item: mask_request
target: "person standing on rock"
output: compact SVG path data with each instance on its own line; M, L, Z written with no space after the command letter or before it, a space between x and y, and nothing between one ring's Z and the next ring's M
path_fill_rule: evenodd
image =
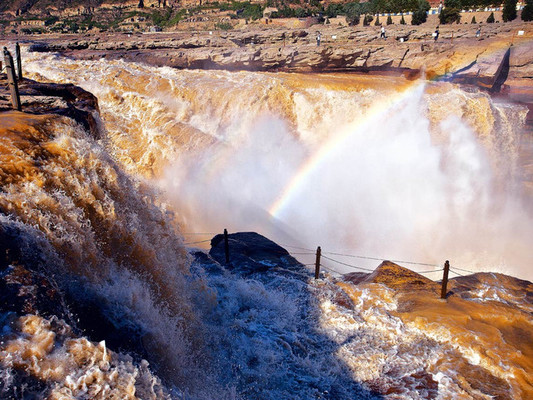
M318 46L320 46L321 39L321 35L320 31L317 31L316 36L317 47Z
M479 26L476 32L476 38L479 38L481 33L481 26Z
M380 38L386 39L385 30L384 26L381 26L381 31Z
M438 25L435 31L433 37L434 35L434 41L436 42L438 38L439 34L439 27Z

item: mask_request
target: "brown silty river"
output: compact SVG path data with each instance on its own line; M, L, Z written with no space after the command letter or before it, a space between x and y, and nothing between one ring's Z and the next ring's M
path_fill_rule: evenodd
M154 329L145 346L176 374L175 385L191 379L200 384L200 368L186 373L190 360L182 354L195 354L205 345L198 332L206 329L190 298L204 283L186 284L188 256L183 244L191 233L255 230L278 242L360 256L359 267L375 269L376 258L429 263L438 267L447 259L455 270L488 273L454 279L446 308L435 293L440 289L428 280L417 290L398 281L398 290L369 281L328 280L311 288L318 305L318 332L337 344L335 356L350 372L352 379L390 399L434 398L475 399L525 399L533 396L533 308L531 283L497 275L503 273L532 281L533 203L533 144L531 128L526 126L526 107L495 100L483 92L450 84L392 77L339 74L300 74L175 70L119 61L83 61L26 53L25 73L30 79L76 84L98 96L103 138L87 140L80 128L64 117L23 115L13 112L2 115L2 160L0 205L16 222L40 231L58 253L64 255L70 271L84 277L113 302L124 304L130 315ZM22 323L21 334L1 350L40 379L62 382L70 368L83 368L70 359L85 350L68 341L38 316L30 316ZM106 348L87 345L86 357L98 357L97 369L105 371ZM286 301L278 292L265 295L270 306ZM22 341L36 332L50 340ZM244 293L255 291L248 282L237 289ZM176 256L183 268L167 268ZM70 356L54 355L52 343ZM313 256L295 256L304 263L313 263ZM29 353L47 362L37 367ZM111 382L110 372L93 379ZM426 275L433 280L441 279L441 271ZM411 264L408 268L421 272L428 268ZM353 272L347 267L337 266L338 272ZM128 363L120 373L132 373Z

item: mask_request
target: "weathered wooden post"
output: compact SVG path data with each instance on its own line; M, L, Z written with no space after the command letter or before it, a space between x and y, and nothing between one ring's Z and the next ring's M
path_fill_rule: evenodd
M22 63L20 47L18 41L16 44L16 51L17 67L17 71L18 81L22 81L23 77L22 72Z
M5 46L4 49L4 58L6 65L6 71L11 97L13 110L14 109L21 111L20 97L19 93L18 86L15 74L13 58Z
M441 294L441 298L444 299L446 298L447 291L447 287L449 270L449 262L450 261L446 260L444 265L444 269L442 283Z
M229 256L229 247L228 234L227 229L224 229L224 238L225 258L226 264L229 264L230 259Z
M318 245L316 253L315 272L315 279L319 279L320 265L321 251L321 247L319 246Z

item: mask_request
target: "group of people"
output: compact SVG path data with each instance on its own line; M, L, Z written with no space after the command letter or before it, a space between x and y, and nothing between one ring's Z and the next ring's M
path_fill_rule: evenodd
M437 26L433 34L432 35L434 39L435 43L438 40L440 32L439 31L439 26ZM386 39L386 34L385 27L381 25L380 35L380 39ZM316 40L317 46L320 46L321 42L321 32L317 30L316 35ZM481 33L481 27L479 27L476 32L476 38L480 37Z

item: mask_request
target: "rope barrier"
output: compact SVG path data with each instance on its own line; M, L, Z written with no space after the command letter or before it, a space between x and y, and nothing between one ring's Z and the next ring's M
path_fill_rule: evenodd
M430 273L440 272L444 270L443 268L441 269L440 269L429 271L413 271L419 274L423 274Z
M345 266L351 267L352 268L366 271L371 272L375 271L374 270L356 266L345 263L331 258L326 256L322 255L322 257L329 260Z
M294 248L300 250L305 250L311 252L312 252L313 255L315 251L314 249L310 249L301 247L294 246L283 244L278 244L281 246L290 248Z
M380 261L387 260L387 258L368 257L366 256L352 255L340 253L329 252L325 252L323 253L334 255L349 257L356 258L366 259ZM388 260L395 263L399 263L417 265L429 266L434 267L438 267L438 265L434 264L407 261L395 260Z
M321 264L321 266L322 268L327 270L331 272L333 272L337 274L341 275L343 274L333 269L327 267Z
M322 252L322 257L333 262L356 270L369 272L373 272L376 270L346 263L327 256L325 254L354 258L378 261L386 260L386 258L382 258L356 255L334 252ZM290 255L315 255L316 253L314 249L307 248L285 244L278 244L281 246L306 251L304 252L289 252ZM404 264L439 267L439 265L427 263L401 260L388 260L398 264ZM476 273L476 272L457 267L448 269L458 276L466 276L456 271L460 271L472 274ZM199 235L216 235L216 232L186 232L181 235ZM440 272L444 270L444 268L438 268L438 269L422 271L413 271L419 274L427 274ZM191 245L209 242L211 239L185 243L185 245ZM329 271L342 275L342 273L329 267L326 267L321 264L319 265ZM306 266L315 266L315 263L309 263L302 265ZM280 251L279 254L283 254Z
M454 267L454 269L460 271L469 273L473 274L477 273L476 272L464 269L458 267Z
M466 276L455 271L451 268L450 267L449 271L459 276L463 277Z

